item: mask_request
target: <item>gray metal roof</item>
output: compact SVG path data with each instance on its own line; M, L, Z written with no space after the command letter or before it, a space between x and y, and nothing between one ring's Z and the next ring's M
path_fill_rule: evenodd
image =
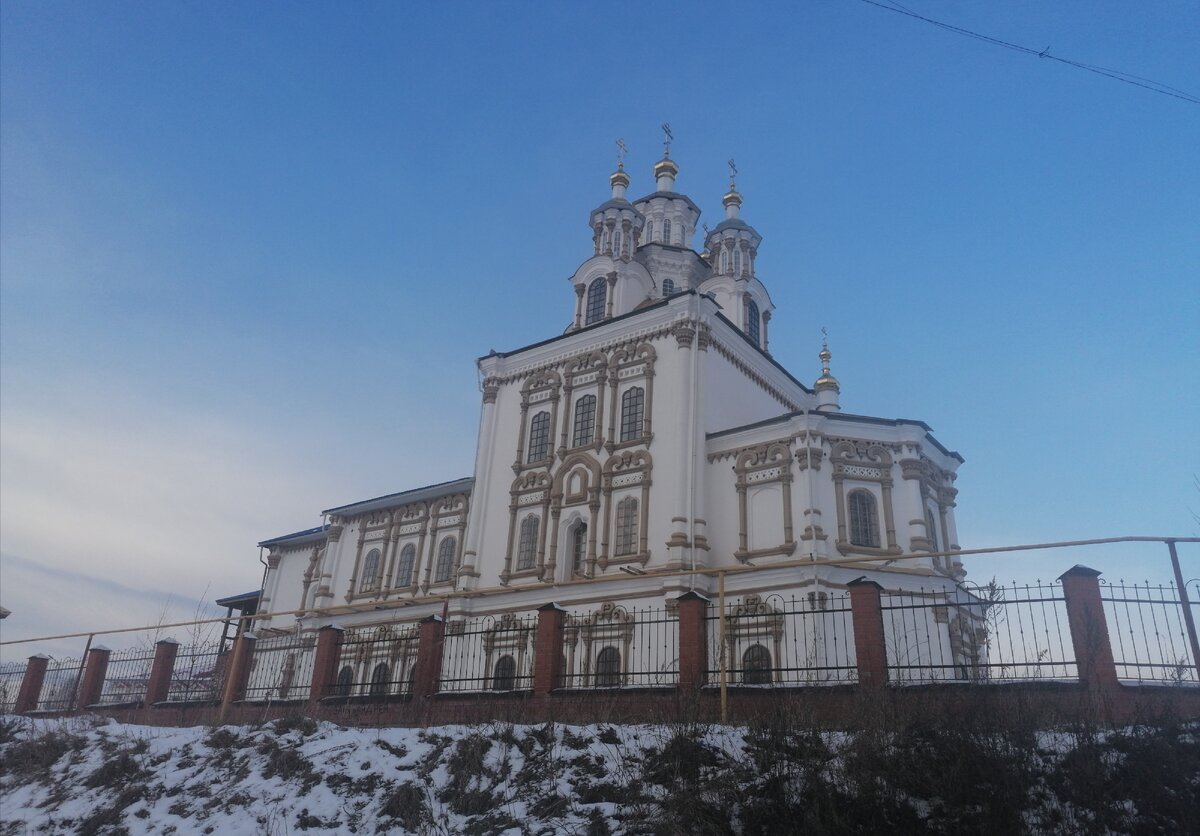
M699 215L701 212L700 208L687 196L681 193L665 191L658 191L634 201L634 205L648 202L653 198L660 198L679 199L684 201Z
M473 489L474 477L467 477L383 496L324 510L323 514L343 517L368 513L375 510L429 500L456 493L468 493Z
M751 226L739 218L727 218L711 230L709 235L729 229L747 230L757 235L757 231Z
M312 540L321 539L330 526L322 525L320 526L276 537L259 542L258 545L262 547L279 544L285 542L303 542L307 540Z

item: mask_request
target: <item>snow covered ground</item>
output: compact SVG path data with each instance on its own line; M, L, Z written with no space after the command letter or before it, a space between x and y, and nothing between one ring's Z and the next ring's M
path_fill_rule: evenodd
M254 727L172 728L125 725L95 717L54 720L0 717L0 832L4 834L284 834L301 833L531 834L843 832L912 827L937 832L1002 828L998 832L1182 832L1200 821L1200 749L1195 728L1133 729L1106 734L1056 731L1019 735L952 737L931 728L909 734L824 732L783 727L752 729L711 725L587 726L493 724L406 729L346 728L299 718Z

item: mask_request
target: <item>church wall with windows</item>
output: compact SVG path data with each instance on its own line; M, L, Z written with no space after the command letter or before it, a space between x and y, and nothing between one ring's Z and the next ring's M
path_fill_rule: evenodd
M670 603L687 588L713 594L711 577L639 578L636 571L752 565L759 571L727 577L727 593L746 607L737 660L755 678L778 646L760 626L764 596L790 600L844 593L846 583L866 573L886 588L912 588L935 581L953 588L963 576L961 563L942 557L890 565L895 554L957 549L954 478L962 458L940 446L923 423L843 414L827 347L821 351L822 373L811 388L799 382L769 353L773 303L756 270L760 235L739 216L743 199L733 183L722 199L726 218L704 237L702 253L692 249L700 208L674 190L678 167L667 155L655 167L655 191L631 203L624 195L631 179L621 167L609 178L613 197L591 212L592 249L564 289L564 317L529 346L480 357L481 415L473 475L325 510L322 526L260 543L267 551L263 611L326 610L319 618L348 626L406 625L442 612L444 593L476 591L487 595L451 598L446 615L464 624L481 611L529 614L551 599L569 610L568 675L592 684L633 685L650 667L669 677L670 660L635 660L631 636L649 628L671 631ZM488 678L496 688L519 681L528 667L514 634L489 636ZM841 557L878 557L878 564L772 569L777 562ZM285 614L263 622L265 632L295 630L297 617ZM602 575L615 580L601 585L555 585Z

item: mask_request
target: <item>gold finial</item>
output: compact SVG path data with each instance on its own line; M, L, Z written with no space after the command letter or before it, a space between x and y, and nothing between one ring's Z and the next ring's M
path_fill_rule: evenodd
M672 131L669 123L665 122L661 125L664 135L664 159L668 159L670 146L673 139Z
M822 349L819 355L822 365L822 373L816 384L818 388L837 388L839 385L837 380L830 374L830 363L832 355L828 348L827 329L823 325L821 329L822 337Z
M616 139L616 144L618 148L617 161L618 159L618 171L623 171L623 162L628 150L627 146L623 138Z

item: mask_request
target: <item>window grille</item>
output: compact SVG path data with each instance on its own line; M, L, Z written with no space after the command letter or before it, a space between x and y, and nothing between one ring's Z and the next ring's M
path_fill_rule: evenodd
M663 280L662 285L662 294L664 297L669 296L675 293L675 282L671 279L668 278Z
M619 687L621 683L621 662L620 653L615 647L607 646L598 653L596 667L596 686L601 687Z
M585 572L585 567L588 527L582 523L574 529L572 537L572 561L573 571L577 574L581 574Z
M578 447L589 444L593 441L595 428L597 399L595 395L585 395L576 401L574 417L573 440L573 446Z
M548 458L549 452L550 417L549 412L543 411L534 415L531 421L530 427L529 446L527 460L530 464Z
M414 545L410 543L405 546L402 550L397 573L396 586L401 587L406 587L412 584L416 552Z
M520 527L517 563L517 570L533 569L539 525L539 518L535 515L529 515L522 520Z
M360 592L370 592L377 591L380 586L380 551L377 549L372 549L365 558L360 586Z
M755 345L760 345L760 313L757 304L752 300L747 302L746 309L746 334Z
M768 684L772 683L771 656L769 650L761 644L754 644L745 650L742 660L742 680L744 684L753 685Z
M590 325L600 321L604 318L607 298L607 278L598 276L588 287L585 324Z
M492 691L509 691L514 690L516 681L516 663L512 656L504 655L499 658L494 667L494 672L491 687Z
M334 695L344 697L350 696L354 678L354 674L353 669L350 665L346 665L339 670L334 689Z
M440 543L435 575L435 582L445 582L450 581L453 574L456 546L456 541L454 537L448 537Z
M877 511L874 495L864 490L851 491L849 498L849 514L850 542L855 545L877 548L880 546Z
M626 497L617 504L616 524L615 554L619 556L633 554L636 550L637 530L638 500L633 497Z
M390 680L390 671L389 666L385 663L379 663L373 670L369 687L369 694L372 696L385 696L388 692L388 687Z
M623 442L638 439L643 435L644 405L644 390L640 387L632 387L622 395L621 426L620 440Z

